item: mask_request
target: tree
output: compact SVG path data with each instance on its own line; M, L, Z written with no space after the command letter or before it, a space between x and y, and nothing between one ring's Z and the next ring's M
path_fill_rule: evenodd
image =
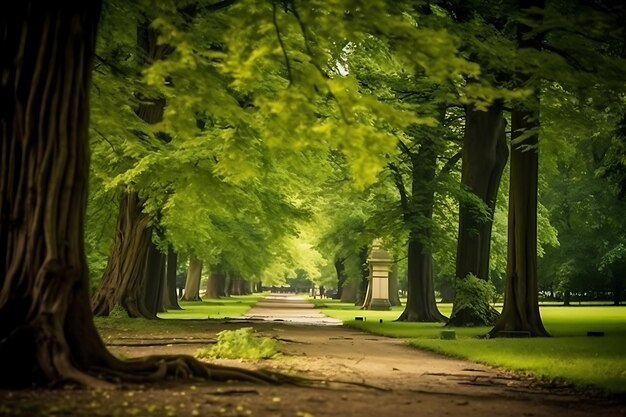
M3 78L0 84L0 116L2 152L0 162L0 247L5 255L0 260L0 363L3 371L0 375L0 385L8 387L25 386L37 383L75 382L92 387L111 387L107 379L132 377L134 381L159 379L169 375L218 379L244 378L250 380L267 379L261 375L248 371L207 365L188 357L153 357L123 362L108 352L93 323L88 293L88 277L84 249L83 232L89 162L88 141L89 100L88 96L100 2L50 2L26 1L18 4L1 4L0 9L0 49Z
M538 302L537 251L537 204L538 182L538 161L539 93L535 84L535 93L524 104L518 103L512 112L511 118L512 140L510 180L507 279L502 314L489 334L496 337L500 331L528 331L531 336L549 336L541 320ZM536 50L541 50L541 37L531 31L531 27L522 22L518 22L517 37L520 51L529 48ZM531 7L544 8L543 0L520 0L520 10L526 10ZM516 74L522 83L532 82L530 74Z

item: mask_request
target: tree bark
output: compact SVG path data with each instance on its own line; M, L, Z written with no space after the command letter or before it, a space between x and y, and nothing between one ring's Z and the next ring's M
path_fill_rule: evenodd
M357 294L357 280L353 278L354 279L347 279L344 285L340 301L344 303L352 303L356 304Z
M513 145L511 155L508 230L507 279L502 314L489 335L496 337L500 331L528 331L533 336L549 336L542 322L538 304L537 249L537 204L538 182L538 151L539 101L538 91L524 106L518 105L511 113ZM518 23L517 35L519 47L541 49L541 35L527 36L532 29L523 23ZM534 7L543 8L543 0L520 0L520 9L525 10ZM523 82L528 83L532 77L526 74L518 74L518 78ZM529 136L521 143L514 142L522 135Z
M125 194L120 204L120 211L117 223L115 241L104 273L98 289L94 295L92 305L95 316L108 316L111 310L118 304L122 305L130 317L139 317L154 318L146 308L143 302L143 283L146 258L150 242L149 216L143 212L143 203L135 192Z
M484 280L489 280L490 247L494 212L500 181L508 158L502 102L496 101L485 111L479 111L468 105L465 110L466 117L462 161L462 185L482 201L489 211L489 218L485 219L478 215L474 204L467 202L461 202L459 212L459 225L456 261L456 279L464 279L470 274ZM449 323L455 326L478 325L493 325L493 321L489 323L485 322L486 318L478 316L473 310L466 308L457 309L455 304ZM498 315L497 311L493 310L492 317Z
M502 174L508 158L508 148L506 143L505 126L502 103L498 101L488 107L487 111L479 111L470 106L466 106L465 112L466 118L463 149L462 154L462 184L466 189L474 194L485 204L489 211L489 219L477 217L476 208L473 204L466 202L461 202L459 210L459 226L456 261L456 279L463 279L470 273L483 280L489 280L489 268L490 250L493 216L497 196Z
M359 250L360 274L357 289L357 297L355 305L360 305L364 307L368 301L368 296L370 295L369 280L369 267L367 261L369 250L368 246L364 246Z
M344 259L342 258L337 258L334 263L335 268L337 276L337 298L340 299L342 298L344 286L346 282L346 278L347 278L345 270Z
M177 264L178 256L171 246L168 247L166 273L163 294L163 302L165 310L180 310L181 308L178 303L177 288L176 289L177 271Z
M391 306L400 306L402 305L400 300L399 291L398 278L397 263L393 263L389 275L389 301Z
M408 288L407 301L405 309L397 321L423 322L446 322L447 318L440 313L437 307L434 293L433 274L432 266L433 262L431 250L427 246L431 240L432 230L432 222L438 150L438 138L434 137L438 132L430 132L424 135L422 146L417 153L410 153L412 176L411 195L409 199L401 184L396 184L402 188L401 193L404 207L404 220L409 230L408 257L408 269L407 274ZM441 119L446 112L442 110Z
M436 304L432 275L432 254L424 247L419 238L410 237L408 248L408 282L407 301L405 309L397 321L420 322L446 322L447 318L440 313Z
M111 381L147 382L161 380L167 377L212 379L224 381L238 379L250 381L276 383L279 379L251 371L202 363L189 356L159 356L121 361L108 352L94 325L88 294L89 287L83 236L89 168L88 132L89 104L88 94L101 1L85 1L47 2L26 0L21 2L0 2L0 243L0 387L12 389L40 384L48 386L64 383L74 383L94 388L113 388Z
M225 285L226 287L226 276L225 272L219 264L211 268L211 269L207 283L207 289L206 287L205 297L212 298L220 298L226 296Z
M96 381L83 371L86 366L106 352L92 322L89 309L88 282L83 236L89 158L87 134L89 109L88 90L100 3L67 2L62 8L56 3L25 1L0 4L0 127L0 370L0 385L12 387L41 382L71 380L88 383Z
M144 298L144 303L147 310L151 315L152 318L156 318L158 312L164 312L162 297L165 265L165 256L159 250L153 242L150 242L144 270L144 283L145 287L143 292Z
M202 301L199 294L202 268L202 261L198 260L195 256L191 256L189 261L189 265L188 272L185 284L185 291L182 299L185 301Z

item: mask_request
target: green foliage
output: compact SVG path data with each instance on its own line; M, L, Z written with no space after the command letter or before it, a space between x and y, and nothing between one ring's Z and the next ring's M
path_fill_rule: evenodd
M494 286L491 282L480 279L471 274L462 279L457 279L455 285L456 290L455 295L454 308L448 325L457 326L482 326L494 324L498 314L492 305L496 297L496 291Z
M225 330L217 333L217 343L209 348L198 350L195 354L196 357L203 358L218 358L241 359L267 359L272 358L279 354L279 342L271 338L255 336L253 328L248 327L235 330Z

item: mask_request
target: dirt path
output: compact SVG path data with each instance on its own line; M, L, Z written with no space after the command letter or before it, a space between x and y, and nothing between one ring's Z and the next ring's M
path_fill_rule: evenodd
M202 331L176 340L163 336L146 339L133 339L132 335L121 332L109 334L108 342L112 350L127 357L156 353L193 353L200 344L209 343L215 333L226 328L253 327L261 334L281 340L283 356L273 360L247 362L220 360L219 363L254 368L264 367L329 380L328 388L274 387L235 383L225 385L168 383L157 387L133 387L131 391L96 393L81 390L0 392L0 416L18 415L75 416L261 416L326 417L357 416L361 417L446 416L455 415L473 417L489 415L550 417L559 416L626 416L626 404L583 397L565 388L548 387L530 378L525 378L466 361L452 359L408 347L402 340L374 336L339 326L328 320L303 299L277 296L262 301L247 314L249 321L202 322ZM337 383L331 381L347 381L375 386L380 389Z

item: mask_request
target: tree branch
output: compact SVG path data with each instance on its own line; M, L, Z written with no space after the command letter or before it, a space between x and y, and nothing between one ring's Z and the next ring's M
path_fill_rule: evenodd
M450 158L448 160L444 166L442 168L439 173L439 175L444 174L448 174L461 158L462 156L462 151L460 150Z
M399 169L396 165L392 163L388 163L387 165L391 172L393 176L394 182L398 190L400 195L401 205L405 214L408 210L408 199L406 190L401 173Z
M276 3L272 3L272 19L280 46L284 55L285 63L288 75L289 82L289 86L291 86L293 82L293 77L290 60L283 40L277 20L277 10Z

